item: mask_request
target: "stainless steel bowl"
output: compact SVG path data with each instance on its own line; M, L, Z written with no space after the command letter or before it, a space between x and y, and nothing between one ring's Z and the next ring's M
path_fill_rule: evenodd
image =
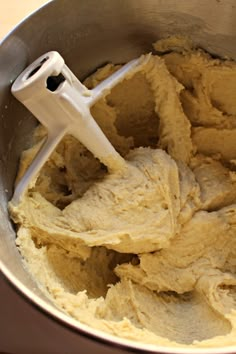
M183 353L228 353L236 352L236 348L202 349L190 350L143 345L118 338L92 329L74 320L55 308L36 286L33 280L23 267L21 258L15 246L15 233L14 228L9 219L7 208L7 202L11 196L20 153L27 145L28 139L36 122L29 113L10 94L11 83L26 66L40 55L51 50L56 50L60 52L74 73L82 79L97 67L109 61L116 62L125 62L151 50L151 44L158 39L168 35L179 34L190 36L197 45L218 56L227 56L236 59L236 0L98 0L54 0L43 7L24 21L4 39L0 47L0 213L1 217L0 226L0 249L1 269L6 278L19 290L19 294L23 295L47 315L59 322L58 326L62 329L65 336L73 332L73 343L77 343L80 352L113 353L125 353L129 351ZM67 348L68 353L73 351Z

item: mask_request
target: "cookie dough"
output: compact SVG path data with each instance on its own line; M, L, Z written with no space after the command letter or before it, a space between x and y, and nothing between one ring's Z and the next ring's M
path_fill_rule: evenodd
M236 344L236 122L236 62L215 59L201 50L194 49L189 41L181 41L182 49L174 38L153 45L160 55L146 55L145 65L111 90L109 94L92 107L92 114L117 151L126 159L127 169L111 173L79 142L71 136L66 136L54 152L27 193L19 206L9 205L11 215L18 228L16 241L27 268L43 291L64 312L83 323L114 335L139 342L166 346L193 347L222 347ZM46 134L44 127L40 126L35 129L31 148L23 152L18 175L19 180L39 149ZM109 63L85 80L86 87L92 88L120 67ZM175 50L170 52L170 44Z

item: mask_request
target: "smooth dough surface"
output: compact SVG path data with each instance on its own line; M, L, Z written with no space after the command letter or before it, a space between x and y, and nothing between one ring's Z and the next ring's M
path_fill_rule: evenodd
M167 51L167 55L143 55L143 64L92 107L92 114L117 151L126 159L126 169L110 173L84 146L71 136L65 136L46 164L18 207L9 204L10 213L18 228L16 243L23 257L26 266L40 287L59 308L74 318L92 327L127 339L164 346L195 347L218 347L236 345L236 121L236 63L212 58L203 51L194 49L189 41L174 38L157 42L154 46L158 52ZM40 126L35 129L31 148L23 152L18 175L19 180L39 149L47 132ZM85 86L92 88L120 67L108 64L85 80Z

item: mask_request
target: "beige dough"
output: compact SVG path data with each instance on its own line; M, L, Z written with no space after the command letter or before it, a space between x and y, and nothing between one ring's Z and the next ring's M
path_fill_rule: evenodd
M43 168L34 185L29 189L19 207L9 206L12 218L18 226L16 243L23 257L26 266L40 287L60 309L81 322L100 330L128 339L141 342L167 346L194 347L219 347L236 344L236 121L236 66L235 62L213 59L203 51L194 49L190 41L178 37L157 42L154 46L158 52L169 51L163 55L146 55L143 66L114 88L111 92L92 107L92 114L116 149L126 160L127 167L125 171L111 173L83 146L71 136L66 136ZM40 125L35 131L31 148L22 154L18 177L20 178L37 152L46 133ZM119 67L108 64L86 79L85 84L91 89ZM169 48L176 49L170 53Z

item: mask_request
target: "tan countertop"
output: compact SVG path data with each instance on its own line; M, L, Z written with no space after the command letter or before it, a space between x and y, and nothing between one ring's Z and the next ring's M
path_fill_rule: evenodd
M0 0L0 39L3 37L16 25L25 17L38 8L42 5L48 2L48 0Z

